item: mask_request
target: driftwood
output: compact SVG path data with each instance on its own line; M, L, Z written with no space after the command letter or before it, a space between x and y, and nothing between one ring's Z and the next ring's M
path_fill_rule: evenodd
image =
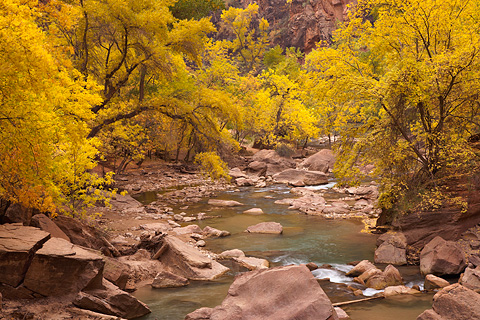
M373 296L375 297L371 297L362 299L348 301L342 302L333 303L334 308L335 307L338 307L346 305L348 305L356 303L362 302L379 299L383 299L385 297L383 296Z

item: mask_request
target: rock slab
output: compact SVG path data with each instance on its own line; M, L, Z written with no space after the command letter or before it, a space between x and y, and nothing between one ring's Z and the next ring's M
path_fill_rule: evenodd
M283 228L281 224L276 222L263 222L255 225L249 226L245 231L245 232L252 233L275 234L282 234L283 232Z
M22 282L35 252L50 238L50 234L34 227L26 227L20 224L5 224L0 226L0 282L16 288Z
M29 289L44 296L58 296L78 292L89 286L94 287L101 285L104 265L104 261L101 256L91 251L88 251L65 240L60 238L52 238L45 243L41 249L36 252L31 264L25 276L24 282L24 286Z
M310 271L304 266L286 266L248 272L237 277L229 289L228 294L220 306L213 308L201 308L188 315L185 319L222 320L228 319L233 320L289 320L293 319L312 320L335 320L339 319L330 301Z
M147 305L144 304L128 293L123 291L108 281L104 280L102 285L103 287L98 289L80 292L73 303L80 308L128 319L134 319L145 315L151 312Z

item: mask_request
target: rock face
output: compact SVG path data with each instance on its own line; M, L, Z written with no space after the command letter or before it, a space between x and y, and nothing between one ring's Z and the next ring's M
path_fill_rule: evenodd
M386 233L379 237L377 241L378 248L375 250L375 254L374 259L375 263L383 263L397 265L403 265L407 264L407 258L406 253L407 241L405 236L401 233Z
M52 238L45 243L41 249L37 251L27 272L24 281L24 286L32 291L45 296L57 296L77 292L89 286L97 286L101 284L103 274L104 262L101 256L95 253L88 251L59 238Z
M427 310L418 316L417 320L465 320L480 319L480 294L477 293L459 284L453 284L436 293L433 299L433 310L431 309Z
M280 234L283 232L283 228L281 224L276 222L263 222L255 225L249 226L244 232L253 233L276 234Z
M324 149L311 156L304 160L299 166L300 168L304 168L311 171L318 171L326 173L333 168L335 161L335 157L332 151L328 149Z
M316 171L309 171L294 169L288 169L277 174L273 175L274 180L280 183L286 183L297 186L314 185L319 185L328 183L328 178L325 173Z
M150 313L149 308L144 304L128 293L121 290L109 282L104 280L101 288L100 288L79 293L73 303L77 306L81 308L128 319L133 319Z
M188 315L185 319L221 320L227 319L234 320L256 320L260 319L271 320L287 320L294 319L311 320L337 320L338 317L331 303L310 271L304 266L288 266L248 272L237 277L229 289L228 294L220 306L213 308L202 308Z
M397 230L402 230L407 239L408 245L412 247L416 250L420 250L435 237L440 234L444 240L454 241L458 240L464 232L480 223L480 193L476 188L471 189L467 188L464 181L456 181L448 184L449 192L453 192L453 196L460 196L466 199L468 203L468 208L466 212L462 212L460 207L446 204L440 209L433 211L429 211L405 213L400 214L394 219L390 212L386 210L382 213L377 221L377 226L390 225Z
M299 0L294 0L288 5L286 1L274 0L261 0L256 2L258 2L261 16L268 20L272 29L273 42L283 47L297 47L307 53L311 51L316 46L319 41L331 42L332 33L337 27L338 21L346 21L347 6L350 4L355 4L356 0L343 0L339 1L325 0L314 0L307 2ZM240 2L245 6L251 1L243 0Z
M460 274L465 269L466 265L465 257L460 247L454 241L447 241L442 238L437 236L424 247L420 254L420 270L422 274L447 275L453 275Z
M0 226L0 283L6 284L13 287L17 287L23 280L34 254L50 237L48 233L32 227L25 227L19 224L6 224ZM9 296L4 294L5 298Z

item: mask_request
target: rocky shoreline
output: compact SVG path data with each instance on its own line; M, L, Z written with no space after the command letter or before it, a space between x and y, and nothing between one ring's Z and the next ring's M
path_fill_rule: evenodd
M235 247L217 255L202 248L208 239L228 236L230 232L206 226L202 229L193 222L215 217L202 212L187 214L180 210L207 197L211 207L242 205L229 201L215 199L215 192L245 187L262 188L274 183L287 183L296 197L275 202L308 215L319 215L329 219L361 218L365 221L375 221L380 212L375 208L379 190L375 184L343 189L316 187L330 183L333 154L324 150L302 161L281 157L273 151L262 150L256 153L244 166L231 169L232 183L212 182L184 167L153 163L118 177L116 187L128 191L130 195L118 195L111 201L112 207L96 207L102 214L95 228L67 217L58 217L54 222L44 215L35 215L31 222L22 221L22 208L9 208L3 215L13 223L0 225L0 271L0 291L3 297L2 314L13 318L50 319L53 315L59 319L75 318L92 319L134 318L147 313L149 308L128 293L143 285L159 288L186 286L192 281L208 281L216 279L229 270L225 265L235 265L238 270L251 271L237 277L223 303L215 308L202 308L188 315L186 319L224 319L233 317L239 305L246 305L243 319L258 319L258 302L265 306L273 300L268 295L278 294L277 300L284 301L289 310L281 311L284 316L276 319L290 319L299 315L304 319L349 319L345 312L334 308L310 271L318 268L313 264L301 267L270 267L268 260L247 256ZM445 294L458 296L453 301L466 297L478 306L480 286L479 228L475 227L464 233L457 242L446 241L438 236L414 255L406 237L399 231L386 233L378 239L374 262L378 264L390 264L382 271L366 260L359 263L348 274L361 286L384 290L384 297L399 294L418 294L421 288L405 287L401 276L395 266L419 261L425 279L424 290L441 290L435 297L432 311L426 311L419 319L433 319L434 313L439 317L454 319L436 306L437 301L445 301ZM277 281L274 287L283 286L281 290L269 291L267 296L249 304L242 295L251 295L255 288L270 287L270 274L284 274L285 281ZM305 292L318 292L319 305L289 293L289 278L305 284ZM271 222L248 227L245 232L282 234L282 225ZM145 205L136 200L135 196L146 192L157 193L154 200ZM453 285L438 277L463 273L458 285ZM296 301L308 301L301 306L294 306L287 297L293 296ZM255 215L263 213L259 207L243 212ZM20 255L24 257L20 265L11 263ZM272 309L265 308L265 314L276 314ZM77 280L65 280L67 274ZM480 315L477 309L468 312ZM29 242L28 249L21 246ZM75 271L57 272L62 269ZM25 223L35 227L24 227Z

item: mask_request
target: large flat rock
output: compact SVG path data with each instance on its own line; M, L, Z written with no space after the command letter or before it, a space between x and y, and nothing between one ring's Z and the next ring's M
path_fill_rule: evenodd
M282 234L283 230L283 228L281 224L276 222L262 222L255 225L249 226L244 232L251 233L274 234Z
M63 239L57 238L52 238L45 243L41 249L36 252L25 276L24 282L24 286L30 290L45 296L58 296L78 292L88 286L100 285L101 283L104 265L104 261L101 256L92 251L86 250Z
M50 234L37 228L24 226L20 224L5 224L0 226L0 282L11 286L16 287L23 281L26 272L34 253L50 238Z
M294 319L311 320L339 320L330 301L308 268L304 266L288 266L247 272L238 276L230 287L227 296L220 305L214 308L202 308L188 315L185 319L210 320L259 320L290 320Z

